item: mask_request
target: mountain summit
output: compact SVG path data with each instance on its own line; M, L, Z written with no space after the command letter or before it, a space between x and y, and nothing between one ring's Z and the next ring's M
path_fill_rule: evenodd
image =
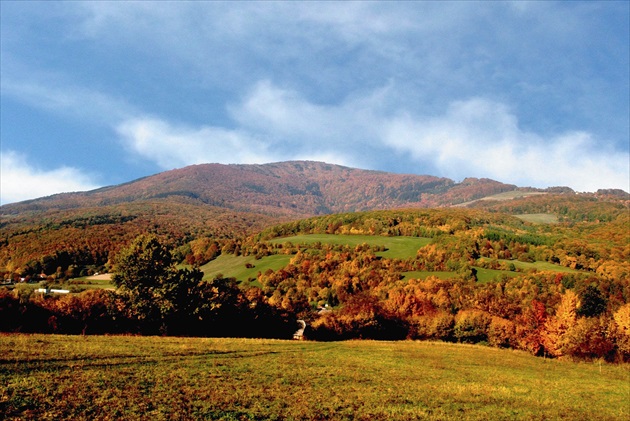
M468 178L459 184L450 179L424 175L397 174L377 171L356 169L319 162L305 161L290 161L258 165L237 165L207 164L195 165L160 173L123 184L85 192L61 194L19 203L2 206L2 214L12 214L28 211L44 211L50 209L74 209L84 207L106 206L125 203L153 200L171 201L213 206L241 212L251 212L280 217L301 217L323 214L389 208L446 206L461 203L499 193L515 190L516 186L487 179Z

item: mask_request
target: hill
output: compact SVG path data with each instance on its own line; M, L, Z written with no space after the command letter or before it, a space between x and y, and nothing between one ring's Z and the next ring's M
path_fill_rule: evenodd
M522 196L532 191L492 180L469 178L457 183L450 179L424 175L397 174L357 169L317 162L294 161L259 165L236 165L204 164L168 171L119 185L85 192L68 193L7 205L0 207L0 269L7 275L23 277L42 273L50 275L89 266L97 270L108 262L110 255L139 234L149 232L157 234L176 247L200 238L219 240L239 238L252 234L277 223L297 220L318 215L383 209L445 207L460 204L490 208L509 205L512 201L498 203L493 200L478 200ZM574 199L576 195L568 188L555 188L547 192L535 191L549 203ZM608 201L624 202L619 193L602 191L588 199L597 203ZM538 211L524 213L546 213L543 205L537 205ZM573 207L556 208L560 212Z
M317 162L301 161L293 161L260 165L233 165L211 164L195 165L161 173L116 186L112 186L86 192L63 194L2 206L2 215L11 215L55 209L59 210L103 206L159 199L168 199L229 209L241 212L253 212L273 216L294 218L323 214L404 207L431 207L455 204L503 192L515 190L516 186L485 179L468 178L459 184L450 179L424 175L407 175L357 169Z
M230 238L251 234L275 223L322 214L351 211L405 207L424 207L451 204L514 189L514 186L490 180L468 179L458 184L448 179L429 176L405 175L356 169L316 162L299 161L259 165L236 165L204 164L168 171L119 185L85 192L67 193L8 205L0 206L0 269L25 276L42 272L48 275L60 268L64 271L70 266L101 266L107 263L110 255L140 233L152 232L168 238L173 244L180 245L199 237Z
M627 365L573 363L532 357L526 353L476 346L427 342L393 342L355 341L328 343L295 341L119 336L4 335L0 339L0 391L3 397L0 414L5 419L55 419L96 420L116 418L127 419L316 420L506 420L556 419L623 420L629 416L627 398L629 391Z

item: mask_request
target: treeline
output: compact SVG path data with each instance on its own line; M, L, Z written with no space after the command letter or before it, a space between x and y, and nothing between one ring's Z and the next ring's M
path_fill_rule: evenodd
M197 238L210 237L218 240L243 237L257 231L276 220L269 217L236 212L208 206L203 207L183 202L152 200L148 201L91 208L60 211L49 211L43 214L4 217L0 233L0 277L4 279L32 278L42 276L58 279L87 274L89 270L110 264L110 258L140 234L151 233L159 236L171 246L176 247L184 245Z
M248 239L201 237L176 248L164 237L140 237L118 253L112 264L117 292L90 291L75 296L53 297L29 296L19 288L1 293L0 310L3 330L79 333L122 333L291 337L297 318L309 322L305 337L318 340L336 340L354 338L393 339L427 339L472 343L526 350L536 355L628 361L630 357L630 246L627 213L619 213L609 222L587 222L577 225L533 225L503 214L477 210L447 209L437 210L385 211L332 215L278 225ZM318 243L306 245L279 242L276 238L313 233L422 236L433 240L410 258L383 258L378 253L382 248L366 244L354 247ZM288 265L278 271L268 270L242 282L220 276L207 282L195 267L224 254L263 257L280 253L292 256ZM570 271L521 270L515 267L514 262L548 262L574 269ZM479 283L476 272L481 265L510 271L494 282ZM404 273L424 271L423 279L407 279ZM451 273L447 280L429 274L437 271ZM180 261L189 262L187 269L175 265Z
M628 212L628 194L615 196L611 195L605 196L598 194L577 194L557 195L545 194L515 199L508 201L493 202L489 201L482 201L475 203L471 206L488 210L494 212L513 214L528 214L547 213L556 215L561 222L569 223L590 222L608 222L613 221L620 215Z
M616 211L609 216L610 222L586 222L578 225L572 224L534 225L505 214L469 209L436 209L380 211L331 215L277 225L262 232L252 239L254 243L281 237L303 234L356 234L390 236L408 236L433 238L436 245L442 243L449 246L440 248L447 254L462 253L462 248L468 248L471 260L481 256L493 259L514 259L528 262L543 261L574 269L606 274L613 277L627 277L630 272L630 234L627 228L630 223L630 214L626 205L621 207L626 211L619 210L615 204ZM439 261L432 265L442 266Z
M154 236L140 236L119 253L114 263L115 271L113 281L117 287L116 291L99 289L59 296L48 296L20 286L14 289L0 288L0 332L30 332L76 334L133 334L156 335L271 337L287 338L297 329L293 315L269 305L261 294L254 290L245 290L239 287L236 280L218 277L210 281L203 281L201 272L196 269L176 269L171 248L161 242Z
M308 247L286 244L276 249L294 256L285 268L260 274L255 281L242 283L221 277L205 282L199 270L177 268L170 250L153 237L140 237L116 259L114 280L118 291L93 290L76 295L49 297L38 295L20 295L20 289L0 291L0 330L7 331L90 334L117 333L210 336L244 336L289 338L296 328L295 321L300 318L308 321L306 337L313 340L376 339L423 339L486 344L492 346L526 350L536 355L582 358L604 358L611 361L627 361L630 357L630 286L627 280L606 280L595 275L541 272L533 272L491 283L477 283L470 267L463 267L451 278L401 279L401 272L410 269L416 260L379 259L372 247L366 244L352 248L340 245L316 244Z
M573 273L532 272L513 278L506 277L493 283L476 282L475 270L469 263L453 264L446 259L446 268L455 270L450 280L429 276L425 280L401 279L401 273L436 262L440 251L429 245L419 251L419 258L406 261L379 258L371 247L366 245L349 248L345 246L315 244L308 248L297 245L286 245L284 250L294 256L285 268L260 274L257 280L268 304L311 321L306 336L318 340L337 340L355 338L390 339L426 339L473 343L484 343L493 346L527 350L537 355L624 360L630 357L629 305L630 285L627 279L604 279L596 275ZM313 312L314 307L325 308L320 314ZM445 268L433 266L437 271Z

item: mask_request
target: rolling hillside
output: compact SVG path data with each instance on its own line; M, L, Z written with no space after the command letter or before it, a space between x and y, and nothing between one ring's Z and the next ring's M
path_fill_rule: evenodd
M457 184L453 180L425 175L407 175L356 169L317 162L293 161L260 165L233 165L211 164L196 165L161 173L127 183L86 192L63 194L3 206L0 211L4 215L51 210L103 206L148 200L165 199L218 207L244 212L252 212L281 217L301 217L321 214L404 207L426 207L456 204L503 192L515 190L516 186L485 179L467 179Z
M325 214L385 209L445 207L508 195L516 197L533 190L486 179L468 178L459 183L449 179L425 175L406 175L356 169L318 162L294 161L259 165L238 165L204 164L168 171L119 185L90 191L60 194L0 207L0 270L23 275L25 266L32 272L51 274L60 267L64 270L70 266L103 265L109 260L110 255L140 233L152 232L165 238L173 245L180 246L198 238L230 239L252 234L274 224ZM557 194L539 194L538 210L512 213L546 213ZM505 211L512 202L484 200L472 204ZM576 196L569 188L547 190L565 197ZM556 206L555 213L567 212L569 208Z

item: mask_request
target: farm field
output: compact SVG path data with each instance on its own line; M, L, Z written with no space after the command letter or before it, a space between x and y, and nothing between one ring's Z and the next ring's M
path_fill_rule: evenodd
M264 273L268 269L276 270L280 269L288 264L292 256L286 255L277 255L267 256L257 260L254 256L246 256L220 255L215 259L200 267L204 274L204 279L212 279L220 274L227 277L233 277L239 280L244 281L251 279L256 279L258 272Z
M381 236L359 235L308 234L274 239L271 243L278 244L311 245L316 243L346 245L353 247L363 244L369 244L373 246L383 246L386 250L375 253L380 257L405 259L415 257L418 249L430 243L432 239L415 237L389 237ZM227 277L234 277L239 280L244 281L251 279L256 279L258 273L263 273L268 269L276 270L280 269L288 264L292 256L288 255L273 255L257 259L253 256L222 255L214 260L200 267L204 274L204 279L211 279L220 274ZM532 269L568 273L578 271L546 262L522 262L515 260L498 260L503 263L513 263L515 267L524 271ZM477 268L477 275L480 282L491 282L503 274L511 277L518 276L515 272L482 268ZM446 279L456 275L452 272L443 271L439 272L420 271L403 273L405 279L423 279L429 276L435 276L442 279ZM484 260L490 259L480 258Z
M398 236L393 237L366 235L345 235L323 234L308 234L295 236L279 238L270 241L273 243L280 244L289 242L293 244L313 244L319 242L323 244L333 244L346 245L353 247L366 243L375 246L383 246L387 250L375 253L379 256L387 258L395 258L404 259L416 256L418 249L433 241L429 238Z
M90 420L115 419L334 420L455 420L542 419L625 420L630 414L630 373L627 365L570 362L537 358L525 353L470 345L410 341L394 342L356 341L319 343L302 341L116 336L0 335L0 419L61 419Z
M558 218L555 214L541 213L536 214L527 214L513 215L516 217L527 222L538 224L553 224L558 223Z
M456 274L455 272L441 271L411 271L409 272L402 272L403 279L409 280L410 279L425 279L431 276L437 277L439 279L452 279ZM481 268L476 268L478 282L483 283L495 281L500 276L505 275L509 277L514 277L518 275L518 273L506 271Z
M360 235L344 235L310 234L275 239L270 242L277 244L291 243L295 245L300 244L310 245L315 243L348 245L352 247L366 243L385 247L386 251L376 252L378 256L389 258L409 258L415 256L419 248L429 243L432 239L412 237L391 237ZM292 256L283 254L268 256L258 259L253 256L222 255L200 267L204 274L204 279L211 279L220 274L227 277L234 277L239 280L244 281L251 279L256 279L258 273L264 273L267 269L277 270L282 268L288 264Z
M114 289L115 287L111 281L111 274L107 273L107 274L94 275L85 277L77 278L72 279L72 280L66 283L69 285L74 285L77 287L88 289L100 288L109 289Z
M517 269L521 269L522 271L526 271L534 269L540 271L547 271L565 273L578 273L578 270L558 265L548 262L536 261L538 262L524 262L516 260L497 259L498 262L508 264L512 263ZM490 259L481 257L480 260L484 261L490 261Z

